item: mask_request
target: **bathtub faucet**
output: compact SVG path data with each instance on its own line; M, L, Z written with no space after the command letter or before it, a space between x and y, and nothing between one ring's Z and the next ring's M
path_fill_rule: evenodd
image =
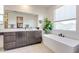
M58 35L58 36L63 37L65 36L61 33L59 34Z

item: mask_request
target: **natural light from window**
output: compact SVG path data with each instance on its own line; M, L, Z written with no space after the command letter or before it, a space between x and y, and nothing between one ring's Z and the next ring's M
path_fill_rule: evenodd
M4 8L1 4L0 6L0 24L3 24L3 20Z
M73 6L67 6L69 5L65 6L62 6L59 8L55 10L54 19L54 29L59 30L71 30L75 31L76 29L76 6L72 5Z
M3 5L0 5L0 14L4 14L4 9Z
M3 21L3 15L0 15L0 21Z
M0 29L3 29L4 28L3 21L4 10L4 6L0 5Z

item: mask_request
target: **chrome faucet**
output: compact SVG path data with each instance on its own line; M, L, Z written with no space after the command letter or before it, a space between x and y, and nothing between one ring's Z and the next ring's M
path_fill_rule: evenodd
M61 37L66 37L61 33L59 34L57 35Z

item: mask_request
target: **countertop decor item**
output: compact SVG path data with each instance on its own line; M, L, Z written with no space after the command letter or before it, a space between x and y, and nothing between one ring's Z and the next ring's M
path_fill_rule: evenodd
M53 23L47 18L44 19L43 29L45 33L50 33L50 32L53 28Z
M42 20L39 20L40 25L42 22Z
M17 16L17 28L23 28L23 17L19 16Z
M39 27L35 27L38 29L39 31Z

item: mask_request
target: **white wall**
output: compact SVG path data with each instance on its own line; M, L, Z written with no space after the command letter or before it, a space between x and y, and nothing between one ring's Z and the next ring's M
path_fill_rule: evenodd
M76 23L77 27L76 25L77 32L79 32L79 5L77 5L76 10L76 18L77 18Z
M29 24L30 27L37 27L37 17L38 16L25 13L15 12L9 12L8 15L8 24L14 24L15 26L13 27L18 28L16 27L17 23L16 22L17 18L15 17L19 16L23 17L23 26L24 28L26 24ZM9 27L10 27L10 26L9 25Z

